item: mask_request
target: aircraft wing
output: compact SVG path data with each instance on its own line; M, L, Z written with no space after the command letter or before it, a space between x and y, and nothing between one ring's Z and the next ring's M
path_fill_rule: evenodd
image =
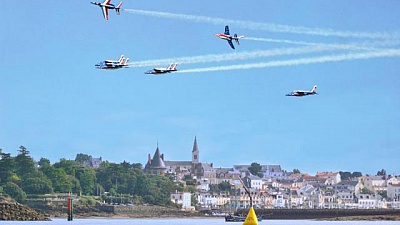
M102 10L104 18L107 20L108 20L108 9L104 6L102 6Z
M236 49L235 48L233 44L232 40L227 40L232 49Z
M225 30L224 34L229 35L230 34L229 31L229 27L227 26L225 26Z

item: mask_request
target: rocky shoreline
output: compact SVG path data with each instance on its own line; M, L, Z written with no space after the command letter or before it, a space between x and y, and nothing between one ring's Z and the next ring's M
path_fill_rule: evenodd
M0 199L0 220L15 221L50 221L49 217L36 211L32 209L27 206L14 202L7 201L7 200L3 198L4 199Z

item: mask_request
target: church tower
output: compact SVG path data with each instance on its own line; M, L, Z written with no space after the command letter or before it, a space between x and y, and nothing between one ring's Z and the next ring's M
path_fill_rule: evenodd
M192 153L192 164L198 164L199 162L199 152L197 143L197 139L196 136L195 136L193 148Z

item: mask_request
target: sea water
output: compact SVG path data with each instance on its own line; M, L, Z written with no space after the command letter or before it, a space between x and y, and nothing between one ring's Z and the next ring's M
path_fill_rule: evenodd
M167 218L153 219L155 218L147 219L113 219L107 218L85 219L73 219L73 221L67 221L67 219L52 219L52 221L0 221L0 225L8 225L6 224L15 225L21 224L26 225L37 225L41 224L48 225L242 225L242 222L225 222L223 217L219 218L185 218L179 219ZM400 223L399 221L325 221L303 220L264 220L260 222L259 221L259 225L399 225Z

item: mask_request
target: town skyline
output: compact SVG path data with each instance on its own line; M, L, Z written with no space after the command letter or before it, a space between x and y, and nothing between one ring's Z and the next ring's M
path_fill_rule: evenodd
M53 158L48 158L44 156L39 156L39 159L37 154L33 154L28 147L27 149L34 161L39 162L40 158L44 158L49 159L52 164L59 161L62 159L70 160L74 160L78 154L83 154L88 155L96 159L100 159L100 162L107 161L113 163L121 163L125 162L132 163L140 163L145 170L145 166L149 159L148 157L153 158L155 153L159 150L159 154L163 155L164 160L169 161L190 161L194 158L189 157L195 145L197 146L198 152L197 154L198 156L197 160L201 163L211 164L213 168L217 169L220 168L233 168L236 166L249 166L253 163L257 163L263 166L266 165L279 165L283 171L290 172L294 170L299 170L303 174L307 174L311 175L316 174L320 172L360 172L364 175L369 175L373 176L376 175L384 169L387 175L400 175L400 171L399 173L388 171L385 167L381 167L377 166L374 172L372 168L370 171L364 171L359 169L349 170L335 169L337 170L324 170L324 169L312 171L307 171L301 168L297 167L286 167L281 164L277 163L264 163L261 161L255 161L239 163L234 163L230 165L226 165L222 166L213 162L203 161L201 158L201 151L198 146L197 136L194 137L194 143L193 143L187 158L169 158L167 153L163 151L158 142L153 152L149 152L146 156L146 160L138 161L133 161L126 159L120 161L116 161L110 160L106 157L102 156L93 155L89 153L81 152L77 152L74 157L71 158L61 157L57 159ZM1 148L3 153L9 153L13 157L13 153Z

